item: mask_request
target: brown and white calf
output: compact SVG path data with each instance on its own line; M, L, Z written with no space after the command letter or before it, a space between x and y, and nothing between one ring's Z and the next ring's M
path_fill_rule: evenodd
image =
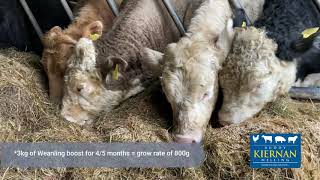
M71 62L82 62L80 63L71 63L67 71L65 78L66 83L63 100L62 115L66 120L80 124L90 123L102 112L107 112L111 110L126 99L140 92L144 89L143 83L147 80L146 73L142 68L142 51L144 47L147 47L161 51L170 43L178 40L180 36L179 32L162 2L157 0L138 0L134 1L128 1L120 13L114 24L113 28L107 33L102 35L100 39L94 43L97 56L95 60L89 63L83 56L75 55ZM192 4L198 2L193 0L173 0L172 2L177 11L180 19L185 19ZM87 43L88 47L93 44ZM87 59L93 60L92 57Z
M68 26L68 28L64 30L57 26L54 27L45 34L42 40L44 48L41 61L47 74L49 82L49 92L51 100L57 103L61 103L63 95L64 80L64 76L66 68L66 63L69 57L72 55L73 49L77 41L82 37L87 37L93 33L102 35L102 30L106 31L112 27L114 16L106 1L107 0L89 0L79 11L79 13L74 22ZM122 1L117 1L119 5Z
M206 129L213 109L214 109L218 93L218 72L229 51L233 37L233 32L232 21L227 19L232 18L233 11L228 1L224 0L206 0L196 12L196 14L192 19L187 33L185 37L181 38L179 42L168 45L164 54L150 49L145 50L146 57L145 66L153 71L155 76L161 76L162 87L165 94L173 109L173 116L175 129L174 132L175 141L185 143L200 142ZM243 5L252 22L256 19L262 11L264 0L256 1L244 0Z

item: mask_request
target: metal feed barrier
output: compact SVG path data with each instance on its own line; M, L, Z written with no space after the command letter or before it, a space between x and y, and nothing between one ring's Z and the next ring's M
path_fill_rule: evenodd
M39 25L34 16L25 0L20 0L20 2L29 19L35 30L40 39L41 39L41 38L43 35L43 33Z
M107 0L107 2L114 15L117 16L119 15L119 10L117 6L117 5L114 0Z
M184 36L186 32L185 27L184 27L182 22L175 11L174 8L171 3L170 0L162 0L170 15L175 24L180 32L181 35ZM243 7L240 1L241 0L230 0L230 3L237 9L243 9ZM246 17L246 21L247 25L250 25L252 23L246 13L245 15Z
M39 24L34 16L27 3L26 0L20 0L20 4L21 4L29 19L37 34L40 39L42 38L43 34L44 34L39 25ZM61 3L68 16L71 22L72 21L74 20L74 17L71 9L66 0L60 0ZM107 0L107 2L114 15L116 16L120 13L119 12L116 2L115 4L115 0Z
M237 13L241 13L241 15L244 15L246 24L246 26L250 26L252 24L250 19L246 13L242 5L240 0L229 0L230 4L234 7L235 14Z
M320 100L320 88L314 87L292 87L289 92L289 94L291 98L300 99L307 99Z
M185 27L184 27L182 22L175 11L173 6L171 5L170 0L163 0L163 2L168 11L170 15L177 27L180 32L181 36L184 36L186 32Z
M66 0L61 0L61 3L65 10L70 20L73 21L74 19L73 13Z
M292 98L305 99L311 99L320 100L320 88L306 87L302 88L298 87L292 87L289 93L289 94ZM170 0L162 0L170 15L176 25L182 36L184 36L186 32L185 27L184 27L182 22L175 11L174 8L171 3ZM43 32L25 0L20 0L20 2L35 30L40 39L42 38L43 34ZM74 18L73 14L66 0L61 0L61 3L67 14L71 22ZM118 8L114 0L107 0L107 2L110 8L115 16L118 16L119 12ZM230 4L236 8L237 9L243 9L243 7L241 3L241 0L229 0ZM313 0L314 3L319 11L320 11L320 0ZM246 14L246 20L248 25L251 24L249 17Z
M320 12L320 0L313 0L314 3Z

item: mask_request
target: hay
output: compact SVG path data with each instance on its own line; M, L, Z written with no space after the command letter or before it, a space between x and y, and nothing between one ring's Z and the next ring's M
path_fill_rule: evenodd
M266 107L261 113L251 120L240 125L234 125L218 129L208 128L205 139L204 147L206 152L206 159L202 167L189 169L179 168L159 169L153 168L143 169L135 168L119 169L103 168L93 169L87 168L25 169L9 168L0 170L0 176L4 179L294 179L320 179L320 105L311 101L301 102L295 101L288 98L282 98ZM67 122L60 118L58 108L49 102L47 94L46 81L39 62L39 57L11 49L7 50L0 50L0 142L7 142L167 142L171 141L168 131L172 128L170 109L163 95L159 90L159 85L155 85L144 93L127 101L112 112L103 116L91 127L83 127ZM301 132L303 140L303 160L301 169L250 169L249 164L249 133L259 133L262 132Z

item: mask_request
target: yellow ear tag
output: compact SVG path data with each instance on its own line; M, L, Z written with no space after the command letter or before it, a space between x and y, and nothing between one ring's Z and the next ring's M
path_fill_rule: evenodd
M113 72L112 76L114 80L118 80L119 78L119 66L117 63L116 66Z
M317 28L310 28L305 30L301 33L303 36L303 38L307 38L314 34L315 33L319 30L319 27L315 27Z
M89 37L92 41L95 41L99 39L100 37L100 35L98 34L90 34Z
M246 22L243 22L242 24L242 28L246 27L247 26Z

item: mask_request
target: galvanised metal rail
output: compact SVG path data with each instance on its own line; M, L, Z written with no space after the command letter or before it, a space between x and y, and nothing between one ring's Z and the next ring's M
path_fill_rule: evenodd
M182 22L176 13L170 1L171 0L163 0L163 2L169 13L177 27L180 32L181 35L184 36L186 32L186 31L182 23Z
M73 13L71 9L66 0L61 0L61 3L65 10L71 22L72 21L73 21L74 18Z
M289 92L289 94L291 98L302 99L307 99L320 100L320 88L314 87L292 87Z
M117 16L119 15L119 10L117 6L117 5L114 0L107 0L107 2L114 15Z
M41 38L43 35L43 33L39 25L34 16L25 0L20 0L20 2L29 19L35 30L40 39L41 39Z
M230 4L236 9L240 9L244 11L245 18L246 22L247 25L251 25L252 24L250 19L245 12L245 10L242 5L241 2L241 0L229 0Z
M320 10L320 0L313 0L313 1L316 6L319 12Z

